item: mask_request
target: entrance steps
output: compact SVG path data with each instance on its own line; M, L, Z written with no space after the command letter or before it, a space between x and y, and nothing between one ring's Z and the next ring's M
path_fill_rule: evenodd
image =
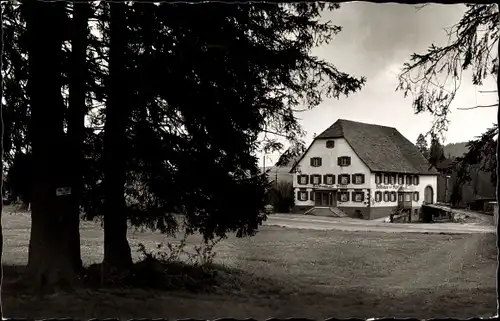
M348 215L342 210L336 207L331 207L330 210L331 211L338 217L347 217Z
M345 212L340 209L336 207L313 207L313 208L305 212L304 215L324 216L333 217L337 217L339 218L348 216Z

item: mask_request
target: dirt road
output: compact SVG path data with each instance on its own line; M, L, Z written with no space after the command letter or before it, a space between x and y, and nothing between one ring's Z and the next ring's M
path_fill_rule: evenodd
M352 218L339 218L321 217L287 214L274 214L269 216L267 220L264 224L267 225L302 229L323 230L361 231L365 232L369 231L384 232L401 232L453 234L495 233L496 229L492 226L476 225L478 224L440 223L429 224L423 223L412 223L404 224L386 223L378 221L354 219Z

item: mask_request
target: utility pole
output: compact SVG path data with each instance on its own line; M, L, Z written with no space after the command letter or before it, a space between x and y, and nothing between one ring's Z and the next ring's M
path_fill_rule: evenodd
M445 203L448 203L448 190L449 180L450 176L448 175L446 175L445 178Z

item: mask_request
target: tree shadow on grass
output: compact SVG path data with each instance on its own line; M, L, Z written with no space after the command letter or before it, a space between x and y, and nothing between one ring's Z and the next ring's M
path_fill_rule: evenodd
M212 319L224 317L266 319L270 317L307 317L315 319L324 319L330 317L344 318L355 317L359 318L380 317L411 317L420 318L451 317L463 318L494 315L496 308L496 287L485 289L365 289L362 284L347 286L305 285L298 282L259 277L242 271L220 267L211 288L172 289L148 288L145 284L136 287L128 286L106 286L99 288L84 286L70 293L58 292L41 297L31 294L28 288L19 287L24 271L24 266L4 266L3 304L5 317L40 319L49 317L81 319L100 318L167 318L174 319L185 318Z

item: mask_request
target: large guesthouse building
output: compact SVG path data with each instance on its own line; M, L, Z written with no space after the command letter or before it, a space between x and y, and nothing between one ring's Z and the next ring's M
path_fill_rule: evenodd
M435 203L438 171L432 168L416 147L395 128L340 119L315 138L306 151L291 169L295 198L294 212L302 213L318 211L317 215L327 215L341 212L345 215L367 219L386 217L398 207L411 212L413 217L418 217L422 203Z

